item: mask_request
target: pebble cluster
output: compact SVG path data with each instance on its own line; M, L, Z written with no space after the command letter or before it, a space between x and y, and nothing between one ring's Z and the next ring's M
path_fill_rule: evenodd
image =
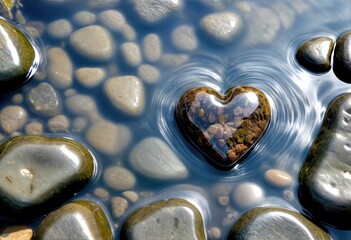
M268 127L272 115L269 96L254 87L242 86L230 88L224 97L209 88L193 89L181 96L174 112L179 127L184 130L191 143L215 165L227 168L222 179L208 177L190 167L184 156L155 129L149 126L144 119L157 114L149 111L155 88L168 81L165 76L175 68L191 61L193 56L210 46L208 52L229 48L237 41L249 48L265 46L278 40L281 34L290 30L298 18L311 7L311 0L273 1L267 5L255 1L199 0L190 3L184 0L109 0L57 0L19 1L7 8L4 0L0 0L0 41L0 171L0 239L204 239L332 239L333 228L351 231L351 225L342 219L350 218L349 192L350 166L350 93L334 99L328 108L319 133L300 169L297 182L291 170L279 164L269 164L257 170L257 176L245 178L237 182L226 177L234 172L238 160L249 154ZM316 37L305 42L296 50L296 60L305 68L316 73L327 73L332 67L336 78L350 84L351 62L351 32L344 32L335 40L330 37ZM50 9L71 9L62 16L56 13L46 23L27 12L26 8L39 7ZM190 4L207 10L196 14L188 21ZM166 35L157 27L170 23ZM281 200L269 202L272 192ZM302 204L303 210L296 208L295 201ZM267 192L266 184L273 190ZM139 32L138 23L144 28ZM298 196L293 192L296 185ZM262 160L269 162L269 156Z

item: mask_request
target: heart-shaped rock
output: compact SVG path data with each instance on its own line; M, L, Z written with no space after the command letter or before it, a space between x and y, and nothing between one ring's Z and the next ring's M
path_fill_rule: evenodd
M176 120L181 130L188 140L197 147L210 163L221 169L227 170L233 168L240 159L246 155L264 133L269 123L270 117L270 106L268 100L263 92L255 88L247 86L237 86L229 89L223 96L211 89L205 87L193 88L186 92L180 99L176 107Z

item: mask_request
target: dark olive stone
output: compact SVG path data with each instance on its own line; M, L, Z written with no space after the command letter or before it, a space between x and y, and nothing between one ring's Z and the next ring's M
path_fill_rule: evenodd
M331 68L331 57L335 42L333 39L326 37L316 37L302 43L299 47L296 53L296 58L300 65L309 70L313 72L319 73L323 73L328 72Z
M301 168L299 174L299 199L303 207L316 219L339 228L351 229L351 221L346 220L351 218L351 94L349 93L338 97L332 102L328 108L319 133L311 147L306 159Z
M197 208L187 201L182 199L170 199L157 202L139 209L130 215L122 227L119 240L126 240L130 239L137 240L170 239L179 240L206 240L203 224L203 220L201 215Z
M228 236L227 240L279 240L283 239L296 240L327 240L331 239L327 233L297 212L281 208L265 208L255 208L243 214L232 227Z
M39 136L21 136L11 138L0 145L0 215L11 220L24 221L32 219L41 215L57 207L72 197L79 191L86 186L93 176L94 172L94 159L91 153L81 144L72 140L64 138L51 138Z
M32 72L32 66L35 59L35 51L32 45L28 39L20 30L10 23L0 17L0 60L0 92L3 92L16 89L20 87L26 83L33 74Z
M264 133L270 121L270 106L268 100L263 92L255 88L246 86L240 86L229 89L223 96L211 89L203 87L191 89L184 94L178 102L175 113L178 126L187 139L202 153L211 164L221 169L227 170L233 168L240 159L244 157Z
M351 83L351 32L347 32L341 36L337 39L336 45L334 53L334 57L333 70L336 76L342 81L347 83Z
M34 240L40 240L70 239L89 240L95 239L98 240L112 240L113 238L110 226L105 214L101 207L94 203L87 201L76 201L67 204L49 214L40 224L35 235Z

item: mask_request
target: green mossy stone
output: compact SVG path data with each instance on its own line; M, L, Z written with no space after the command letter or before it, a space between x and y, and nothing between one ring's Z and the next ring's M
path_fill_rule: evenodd
M281 208L255 208L243 214L232 227L226 240L279 240L283 239L296 240L329 240L331 239L327 233L303 216L297 212Z
M130 239L137 240L172 239L177 240L206 240L203 224L203 220L201 214L197 208L187 201L182 199L168 199L170 200L165 200L154 203L139 209L130 215L124 224L121 231L119 240L126 240Z
M95 161L91 153L81 144L72 140L64 138L51 138L40 136L19 136L11 138L0 145L0 215L10 220L23 221L29 220L48 212L68 200L85 187L94 175Z
M322 123L321 129L312 145L299 173L299 189L298 189L300 204L312 215L310 216L320 221L332 225L337 228L347 229L351 230L351 222L345 219L351 219L351 136L351 94L349 93L337 97L328 108Z
M35 59L35 51L32 45L28 39L20 30L10 23L0 17L0 60L0 92L3 92L17 89L26 83L31 75L32 66Z
M93 239L100 240L112 240L113 238L109 222L104 212L100 206L94 203L87 201L75 201L65 205L51 213L41 222L36 232L34 239L37 240L70 239L89 240Z

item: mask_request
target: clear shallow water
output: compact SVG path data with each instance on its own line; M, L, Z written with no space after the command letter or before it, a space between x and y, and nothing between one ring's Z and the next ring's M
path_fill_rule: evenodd
M239 212L232 222L248 209L241 209L233 201L230 193L230 203L226 208L218 204L216 190L221 183L232 188L243 182L253 182L264 188L266 198L259 206L272 205L286 207L302 211L297 198L297 173L318 131L327 107L331 100L343 93L351 91L351 87L337 79L332 70L326 74L315 74L308 72L297 64L294 57L296 48L304 41L314 36L328 36L335 39L342 33L351 29L351 2L338 0L332 2L327 0L283 1L217 1L214 8L201 2L206 1L185 1L184 10L156 24L146 24L137 18L128 1L101 8L92 8L77 1L56 6L37 1L24 0L21 12L27 21L40 21L47 23L60 18L65 18L71 21L73 14L81 10L88 10L96 14L107 9L117 9L124 14L128 22L137 32L136 43L141 44L143 37L149 33L156 33L160 35L165 53L184 54L171 44L170 32L180 24L186 23L193 26L198 37L199 47L188 55L189 60L177 67L168 67L161 63L155 64L162 72L161 82L154 84L146 84L146 109L141 117L129 117L112 108L103 93L101 85L94 89L85 88L76 82L71 86L76 92L92 96L99 107L100 114L106 119L119 124L124 124L132 130L134 140L121 154L110 156L92 148L98 160L98 173L95 180L84 190L74 198L79 199L92 199L101 203L110 220L112 226L121 225L132 211L157 200L173 197L183 197L196 204L203 215L206 228L221 227L223 240L231 224L222 227L222 223L228 212ZM237 85L246 85L255 87L263 91L267 96L271 105L272 115L269 127L248 157L230 172L219 171L210 166L196 150L186 142L176 125L174 117L175 106L182 93L195 86L207 86L223 93L229 88ZM146 178L136 173L138 181L133 191L147 195L129 207L123 217L119 219L112 217L110 202L98 199L93 192L98 186L107 189L111 196L121 196L121 191L110 190L102 179L103 169L118 164L130 169L127 160L131 151L136 144L147 136L156 136L166 141L187 167L190 174L188 179L177 181L158 181ZM198 24L202 16L223 9L236 12L243 20L242 33L229 44L221 45L209 40L200 28ZM57 41L45 33L42 37L36 40L43 57L42 68L45 72L45 54L48 47L61 46L69 53L75 68L86 66L116 68L118 73L113 70L109 71L105 79L117 75L136 74L136 69L126 65L119 53L108 62L98 62L86 60L75 53L66 39ZM277 15L282 17L275 37L267 43L254 43L259 37L249 37L253 16L243 10L243 2L275 10ZM264 172L272 167L284 170L294 178L293 185L284 189L272 187L264 179ZM24 93L39 82L34 79L20 91L1 97L1 107L8 105L15 93ZM335 239L344 239L351 238L351 231L340 231L330 227L326 227L330 235ZM71 132L64 134L85 142L85 133ZM44 123L48 120L31 112L30 119L38 119ZM118 45L126 40L119 34L113 34ZM64 108L62 113L73 119L73 115ZM285 12L276 6L289 6ZM65 90L58 90L63 99ZM114 234L118 240L119 227ZM45 134L52 134L45 128ZM74 29L78 29L79 25L74 25ZM28 104L22 103L28 109Z

